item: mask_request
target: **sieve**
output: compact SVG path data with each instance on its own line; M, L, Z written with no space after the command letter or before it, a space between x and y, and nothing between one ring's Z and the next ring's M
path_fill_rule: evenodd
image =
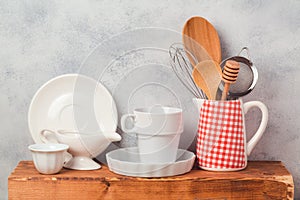
M255 67L250 59L249 50L247 47L243 47L237 56L230 57L222 61L220 65L222 69L224 68L226 61L230 60L234 60L240 64L240 68L238 76L236 82L230 85L230 87L227 98L232 100L246 95L250 93L254 88L256 84L258 79L258 75L257 68ZM218 92L218 99L220 99L220 95L224 89L225 82L221 81ZM241 55L242 52L246 52L247 56L247 58Z

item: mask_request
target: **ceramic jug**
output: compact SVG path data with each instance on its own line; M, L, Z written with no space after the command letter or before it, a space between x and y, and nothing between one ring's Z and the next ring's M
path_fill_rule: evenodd
M199 111L199 116L197 140L197 148L196 148L198 163L199 167L206 170L215 171L235 171L243 169L247 166L247 158L264 133L268 119L268 109L261 101L252 101L243 103L241 99L224 101L219 101L194 98L193 101ZM256 132L248 142L246 140L245 115L251 107L258 107L262 114L261 122Z

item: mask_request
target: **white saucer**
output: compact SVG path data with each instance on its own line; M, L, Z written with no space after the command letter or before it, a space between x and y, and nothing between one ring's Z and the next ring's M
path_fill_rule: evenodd
M112 151L106 154L109 169L113 172L119 174L128 176L141 177L164 177L177 175L186 173L190 171L194 165L195 157L194 153L186 150L179 149L177 152L177 160L173 163L155 163L151 164L141 163L138 153L138 149L136 147L130 148L123 148Z
M75 74L68 74L56 77L45 83L35 94L31 102L28 113L28 121L29 129L33 139L37 143L42 143L40 136L41 129L49 129L55 131L59 129L64 130L79 130L109 132L115 132L116 130L118 117L115 103L111 95L103 85L93 79L83 75Z

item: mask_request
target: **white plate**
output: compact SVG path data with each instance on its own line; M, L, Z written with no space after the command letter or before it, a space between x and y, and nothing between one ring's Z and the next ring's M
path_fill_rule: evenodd
M186 150L179 149L177 152L177 158L176 162L172 163L155 163L151 164L147 163L141 163L139 157L138 150L135 146L130 148L123 148L112 151L106 154L107 162L110 170L115 173L128 176L141 177L164 177L178 175L186 173L190 171L194 165L195 157L194 153Z
M28 117L28 121L29 129L33 139L37 143L42 143L39 136L41 130L46 129L54 130L55 131L59 129L66 130L83 130L88 132L105 131L115 132L116 130L118 117L115 103L111 95L103 85L93 79L86 76L75 74L66 74L52 79L46 83L37 91L32 100L29 108Z

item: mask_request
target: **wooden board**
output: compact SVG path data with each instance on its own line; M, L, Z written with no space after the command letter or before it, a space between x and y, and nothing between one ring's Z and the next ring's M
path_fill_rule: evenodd
M206 199L275 199L293 199L294 193L294 185L292 177L280 161L253 161L248 163L248 167L244 170L236 172L210 172L198 169L194 169L189 173L182 175L164 178L143 178L129 177L115 174L109 171L106 166L102 166L102 169L91 171L82 171L63 169L60 174L52 175L43 175L38 173L34 167L32 161L21 161L8 178L8 191L9 199L103 199L137 199L141 200L146 199L177 199L191 199L195 200Z

